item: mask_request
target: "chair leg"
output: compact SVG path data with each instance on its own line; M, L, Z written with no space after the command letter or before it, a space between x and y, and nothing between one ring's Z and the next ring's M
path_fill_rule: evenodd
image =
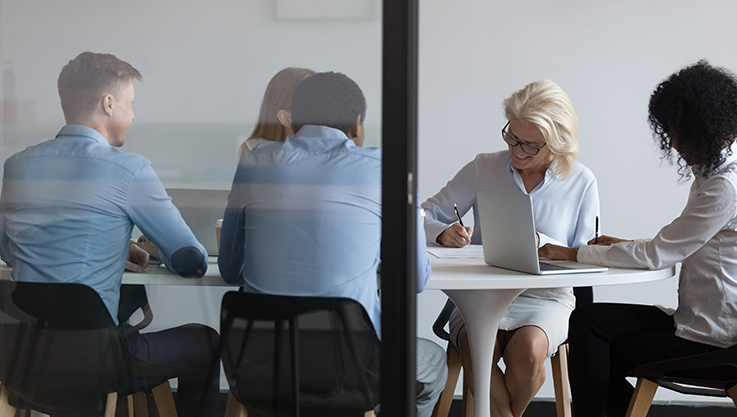
M118 398L117 392L113 392L108 394L106 402L105 417L115 417L116 408L117 404L117 396Z
M134 413L133 404L133 399L132 395L129 395L125 397L125 398L121 403L120 415L130 417L135 417Z
M629 405L627 412L626 417L646 417L655 394L658 388L658 384L643 378L638 378L636 388Z
M0 417L14 417L17 411L15 407L11 406L8 402L9 391L5 387L5 386L0 383Z
M458 379L460 373L461 365L460 354L453 345L449 343L446 351L447 357L448 375L445 387L438 400L432 413L432 417L448 417Z
M464 375L463 389L462 412L462 417L474 417L474 396L470 388L467 384L465 380L465 376Z
M737 385L734 386L728 390L728 393L733 402L736 407L737 405Z
M142 391L129 396L129 402L132 403L131 409L133 410L133 417L148 417L148 401L147 394Z
M154 401L159 417L176 417L177 415L176 408L170 386L169 382L166 381L160 385L153 388L152 391Z
M368 411L364 413L364 417L374 417L376 416L374 411L372 410L370 411Z
M247 409L236 399L230 391L228 395L226 410L225 413L225 417L247 417L248 415Z
M572 417L571 411L570 394L567 357L567 345L560 345L556 353L551 359L551 363L556 403L557 417Z

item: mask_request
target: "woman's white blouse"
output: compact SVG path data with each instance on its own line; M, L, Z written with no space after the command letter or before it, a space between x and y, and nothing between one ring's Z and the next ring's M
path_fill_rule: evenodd
M720 167L717 172L706 180L697 168L693 170L695 178L690 190L688 202L679 217L658 232L654 239L624 242L609 246L583 246L578 253L578 261L616 267L632 267L654 269L668 268L682 261L678 292L679 304L674 316L677 337L720 347L728 347L737 343L737 155L731 155Z
M582 246L594 237L596 217L599 213L599 203L597 183L593 173L581 163L576 162L571 175L564 181L557 179L549 168L541 183L529 193L532 200L536 229L541 238L540 244L553 243L570 247ZM520 174L511 163L509 151L502 151L496 153L480 154L457 173L455 177L434 196L422 204L425 214L425 228L428 243L435 243L438 235L456 221L453 204L456 203L461 216L473 208L474 218L474 229L471 243L478 244L482 243L476 192L478 188L484 188L512 192L527 193ZM542 298L555 298L573 308L574 298L570 289L525 290L524 295Z

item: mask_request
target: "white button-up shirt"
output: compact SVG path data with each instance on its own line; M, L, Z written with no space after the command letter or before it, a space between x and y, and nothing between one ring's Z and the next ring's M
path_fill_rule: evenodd
M583 246L578 253L578 261L614 267L630 267L654 269L668 268L682 261L678 292L679 302L674 318L676 325L676 335L685 339L720 347L728 347L737 343L737 233L737 154L728 157L712 176L705 178L696 166L693 171L695 179L691 187L688 202L681 215L668 225L662 228L653 239L618 243L610 246ZM732 145L733 152L737 151L737 145Z

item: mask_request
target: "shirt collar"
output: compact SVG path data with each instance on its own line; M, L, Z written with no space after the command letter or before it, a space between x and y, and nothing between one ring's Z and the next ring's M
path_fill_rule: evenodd
M543 181L534 189L538 189L543 187L553 175L552 167L548 167L546 171ZM510 174L514 177L518 177L521 182L521 177L517 169L511 162L511 154L510 156L510 160L507 165L507 169Z
M722 149L721 154L724 159L722 163L713 169L710 175L714 175L720 172L724 168L737 160L737 140L729 146ZM704 165L696 165L692 167L692 171L695 176L699 176L703 174ZM727 154L731 149L731 155Z
M304 125L294 136L295 138L304 137L316 137L334 139L349 139L345 133L338 129L325 126L309 125Z
M86 126L70 124L63 127L57 135L57 138L61 136L82 136L90 138L100 143L106 144L110 146L109 142L105 138L101 133L94 129Z

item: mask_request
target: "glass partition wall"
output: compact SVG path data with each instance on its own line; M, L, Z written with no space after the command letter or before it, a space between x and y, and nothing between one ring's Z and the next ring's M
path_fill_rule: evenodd
M57 78L62 67L82 51L111 53L140 70L144 81L135 83L135 120L128 129L123 150L140 154L150 159L157 174L166 188L229 190L238 161L239 147L252 133L267 84L273 75L287 66L345 73L360 86L367 100L364 147L382 147L382 137L392 136L384 160L384 223L398 239L384 245L384 282L397 283L384 289L384 307L392 318L384 323L384 347L387 351L383 395L387 394L384 415L412 415L414 359L415 307L413 283L413 272L414 242L405 236L414 236L415 201L407 201L407 194L416 195L416 1L344 0L226 0L211 3L193 0L131 1L121 2L32 0L20 2L0 0L0 61L2 65L0 121L0 161L28 147L53 138L65 123L57 91ZM227 288L148 288L156 319L149 329L158 330L190 322L202 322L218 328L220 299ZM403 392L410 396L390 397L393 392ZM381 124L389 116L392 125ZM228 387L221 377L221 389Z

